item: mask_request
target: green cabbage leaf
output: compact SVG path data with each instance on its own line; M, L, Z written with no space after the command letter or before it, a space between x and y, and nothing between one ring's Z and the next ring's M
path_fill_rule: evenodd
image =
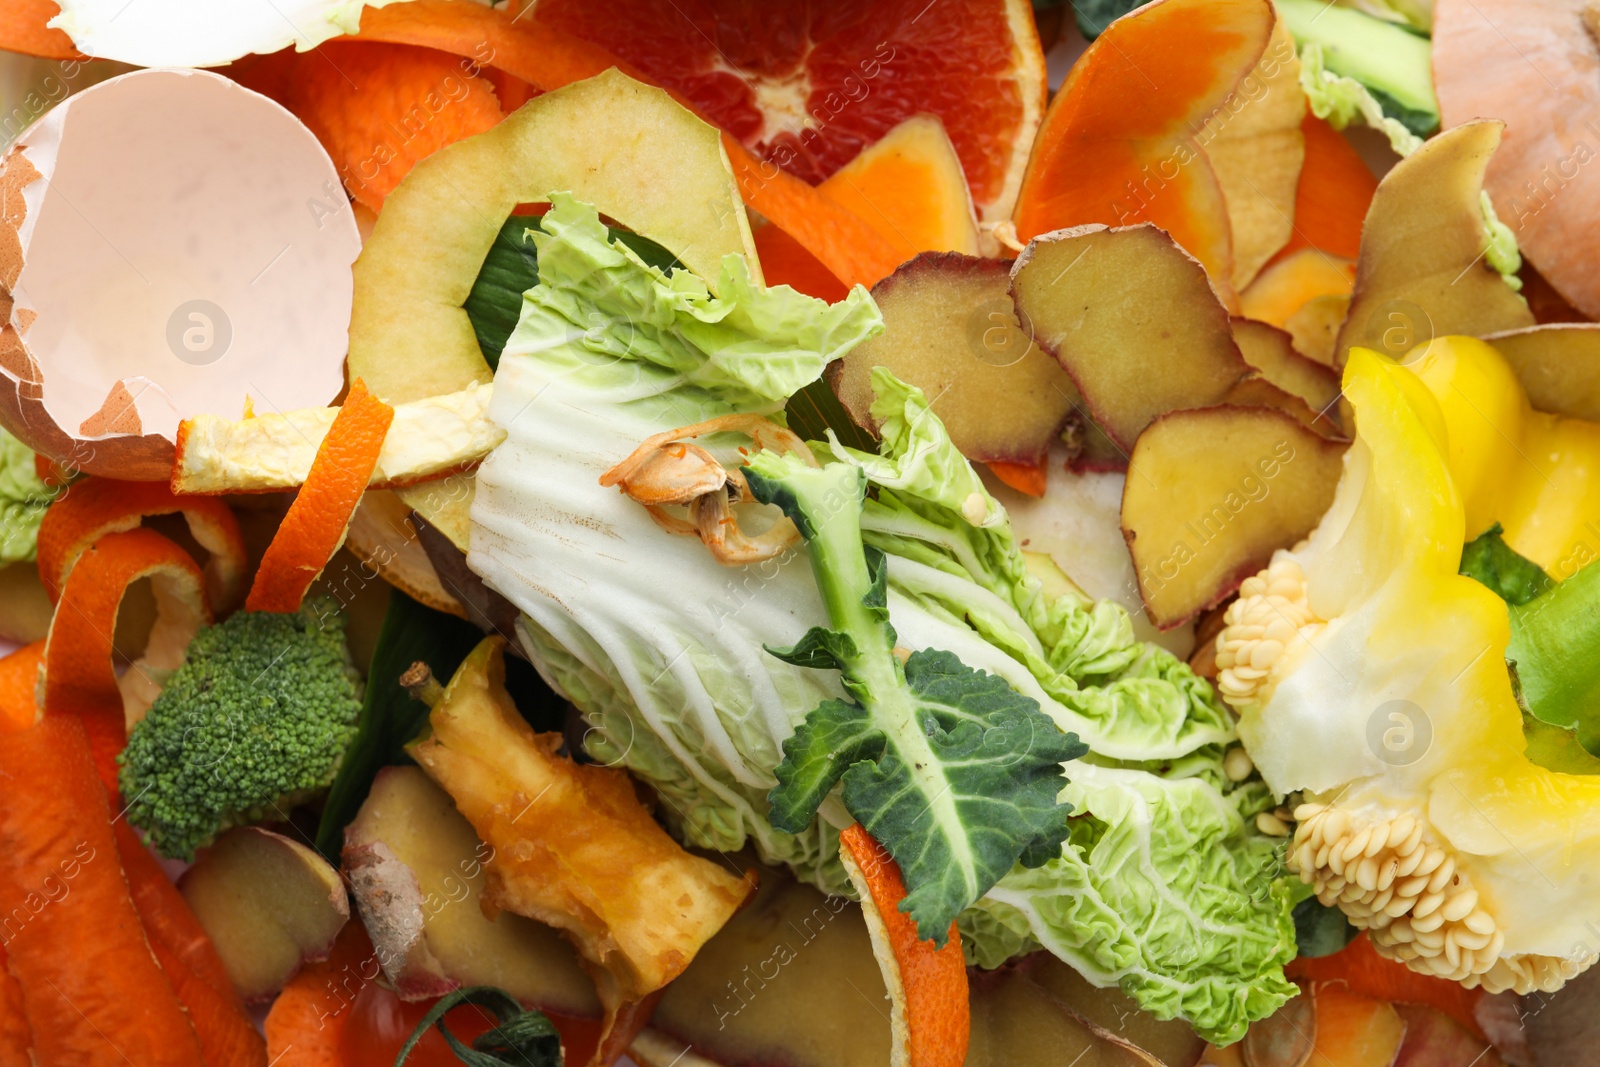
M37 534L47 508L59 493L59 489L47 485L37 472L34 452L4 429L0 427L0 565L33 561L36 557Z
M540 272L500 358L491 415L508 436L478 471L468 564L521 611L518 637L541 674L585 714L589 755L626 768L653 788L669 826L687 845L730 852L747 848L828 892L848 891L837 856L837 829L858 818L898 856L912 839L945 856L907 881L932 887L911 909L928 933L957 909L968 958L987 967L1043 946L1103 983L1120 985L1158 1016L1184 1015L1207 1037L1226 1042L1295 992L1281 971L1294 949L1293 883L1283 870L1280 842L1257 832L1253 815L1273 805L1261 785L1235 785L1221 771L1234 723L1208 685L1171 653L1137 640L1125 609L1066 591L1053 596L1029 569L1004 508L953 445L920 391L875 371L877 452L851 448L835 437L812 443L823 480L850 489L848 536L816 574L801 552L741 568L720 566L694 537L673 536L599 476L651 435L731 412L758 412L781 421L787 400L817 382L825 366L883 327L864 289L831 306L788 289L754 286L740 256L726 258L714 297L694 274L651 266L609 235L593 210L557 192L539 230L530 232ZM979 863L950 858L992 823L976 806L951 819L883 818L892 801L852 790L852 776L881 778L907 736L881 713L890 705L947 734L996 719L1048 728L1049 760L1028 763L1028 744L1003 746L1027 772L981 785L1016 797L993 820L1003 841ZM748 438L699 440L730 469L751 464ZM1022 736L1003 728L990 741Z

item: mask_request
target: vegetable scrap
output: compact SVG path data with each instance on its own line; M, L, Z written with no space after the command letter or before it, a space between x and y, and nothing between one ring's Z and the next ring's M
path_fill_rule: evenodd
M1600 366L1585 133L1600 49L1585 5L1402 0L1092 0L975 0L675 5L665 0L216 4L12 3L0 17L0 463L0 676L0 1064L445 1065L1032 1067L1069 1062L1231 1067L1570 1064L1593 1046L1593 811L1600 802L1599 523Z

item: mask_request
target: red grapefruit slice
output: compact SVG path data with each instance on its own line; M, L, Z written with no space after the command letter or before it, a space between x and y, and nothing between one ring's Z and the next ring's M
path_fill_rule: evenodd
M901 122L920 112L939 116L960 158L980 221L1009 219L1046 99L1045 65L1028 0L774 0L754 6L747 0L540 0L530 17L611 50L647 78L688 98L700 111L763 158L817 185Z

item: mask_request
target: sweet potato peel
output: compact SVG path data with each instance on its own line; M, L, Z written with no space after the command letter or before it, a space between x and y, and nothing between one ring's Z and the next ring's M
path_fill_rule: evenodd
M82 724L73 716L48 716L30 728L0 737L0 788L7 800L0 808L0 917L4 924L8 969L20 985L39 1067L119 1067L132 1062L143 1067L191 1067L204 1061L195 1032L152 953L120 867L106 792L96 772Z
M1279 255L1280 259L1301 248L1316 248L1332 255L1353 260L1358 256L1363 222L1377 188L1377 179L1348 140L1331 126L1308 112L1301 123L1306 153L1296 191L1293 234Z
M1194 134L1219 109L1264 53L1274 22L1274 9L1264 0L1161 0L1113 23L1078 61L1047 113L1023 181L1015 217L1019 237L1025 241L1046 231L1092 223L1122 226L1144 221L1154 222L1203 263L1212 280L1225 295L1231 291L1232 261L1230 226L1221 186Z
M898 866L881 844L874 840L860 824L853 824L840 833L840 857L863 902L869 933L890 994L893 1041L891 1067L959 1067L965 1061L971 1026L968 982L959 932L953 922L945 947L936 949L931 941L919 940L915 922L898 908L906 893Z

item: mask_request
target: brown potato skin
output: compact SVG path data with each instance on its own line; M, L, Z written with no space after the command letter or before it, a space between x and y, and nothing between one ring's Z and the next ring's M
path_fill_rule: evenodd
M1176 626L1217 605L1269 562L1274 550L1291 547L1311 532L1329 507L1340 476L1346 443L1318 435L1287 413L1271 408L1222 405L1165 414L1142 434L1133 454L1122 500L1122 527L1134 562L1141 595L1152 621L1164 629Z

